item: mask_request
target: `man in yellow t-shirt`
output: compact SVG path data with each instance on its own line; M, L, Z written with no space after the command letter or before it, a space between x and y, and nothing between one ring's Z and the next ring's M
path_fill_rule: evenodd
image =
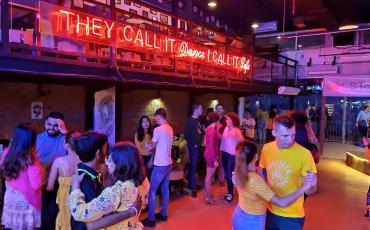
M276 194L282 197L292 193L301 187L304 177L311 177L317 180L317 172L313 158L309 151L294 141L295 137L295 129L294 122L289 116L280 116L274 119L272 135L273 134L277 140L264 145L261 154L260 167L264 169L267 175L267 182ZM303 228L305 214L303 205L304 201L304 197L302 196L290 205L284 208L281 208L272 204L267 204L266 230L283 230L287 229L292 230L299 230ZM309 190L306 194L313 194L316 190L316 185Z

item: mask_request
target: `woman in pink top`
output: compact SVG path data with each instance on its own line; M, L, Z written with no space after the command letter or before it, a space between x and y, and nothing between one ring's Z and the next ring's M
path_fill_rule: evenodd
M234 186L232 182L232 173L235 167L235 160L236 148L239 142L243 141L244 138L240 130L240 120L237 114L232 112L228 112L226 116L226 127L223 132L222 136L220 149L222 153L222 164L224 168L227 181L227 189L228 191L224 198L227 202L231 202L233 198L233 192Z
M219 119L219 115L215 112L211 112L208 116L208 120L210 124L206 129L204 141L205 141L205 148L204 155L206 162L207 170L205 180L205 199L206 203L211 205L216 204L212 197L211 190L211 185L212 179L216 169L219 165L219 160L220 156L219 145L221 137L217 129L217 123Z
M6 228L18 230L34 229L41 226L41 198L42 176L42 168L36 156L35 142L36 140L36 129L29 124L21 124L16 127L9 150L5 158L3 165L3 171L6 182L6 190L4 200L4 210L2 216L2 223Z

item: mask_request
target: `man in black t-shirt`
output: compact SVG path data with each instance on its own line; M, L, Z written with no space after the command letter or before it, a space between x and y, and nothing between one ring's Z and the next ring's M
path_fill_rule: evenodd
M192 192L192 197L196 198L197 194L197 184L196 180L197 166L199 151L201 146L202 138L201 129L199 119L203 112L202 104L196 103L192 106L192 115L187 119L184 133L184 137L187 142L187 145L189 153L189 170L188 174L189 188Z

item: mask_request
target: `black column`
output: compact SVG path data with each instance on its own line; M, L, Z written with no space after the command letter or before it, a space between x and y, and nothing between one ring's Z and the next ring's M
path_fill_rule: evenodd
M92 87L86 86L85 87L85 130L89 130L93 129L94 117L94 103L95 103L94 99L94 95L95 91Z
M116 142L121 139L121 128L122 120L121 122L122 102L121 97L122 91L122 87L118 86L117 85L115 92L115 136Z
M9 36L10 20L9 9L10 11L9 4L9 0L2 0L1 3L1 29L2 35L1 39L2 39L3 52L9 53L10 52L9 43Z

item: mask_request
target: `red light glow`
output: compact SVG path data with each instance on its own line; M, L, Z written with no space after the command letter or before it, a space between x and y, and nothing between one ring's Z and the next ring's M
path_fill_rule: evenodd
M215 66L240 72L247 73L251 68L250 59L242 55L229 53L219 50L196 44L176 38L153 32L131 25L115 22L76 11L45 3L40 2L40 33L70 38L74 40L79 40L107 45L112 45L129 50L150 52L196 62ZM44 25L51 25L49 28Z

